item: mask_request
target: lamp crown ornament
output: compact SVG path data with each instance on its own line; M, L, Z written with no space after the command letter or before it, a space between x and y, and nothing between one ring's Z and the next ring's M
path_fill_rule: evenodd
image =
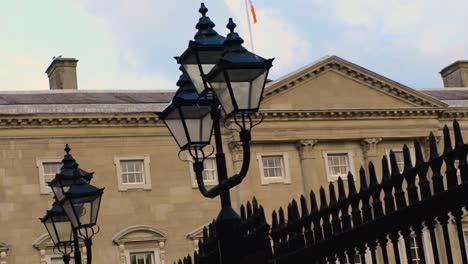
M223 43L224 39L225 38L220 35L214 30L215 24L210 18L206 16L208 9L203 2L199 8L199 12L202 16L200 17L198 22L195 27L198 31L194 37L194 41L190 41L189 46L198 44L199 45L218 45Z
M232 18L229 18L229 21L226 27L228 28L230 32L227 36L224 42L224 45L227 49L227 51L247 51L242 45L245 41L240 37L238 33L234 32L234 31L237 26L236 22L235 24Z
M75 159L70 153L71 149L67 143L64 149L66 153L63 158L62 161L62 166L58 175L60 177L74 179L83 178L89 182L93 176L93 173L86 172L86 171L79 168L79 164L77 163Z

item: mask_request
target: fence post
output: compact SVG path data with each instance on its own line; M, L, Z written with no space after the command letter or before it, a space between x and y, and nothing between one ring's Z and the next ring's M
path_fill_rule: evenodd
M241 223L240 218L236 212L230 207L226 207L221 210L215 223L216 225L216 231L219 254L219 264L239 264L243 254L239 250L240 248L242 252L242 246L240 234L240 225Z

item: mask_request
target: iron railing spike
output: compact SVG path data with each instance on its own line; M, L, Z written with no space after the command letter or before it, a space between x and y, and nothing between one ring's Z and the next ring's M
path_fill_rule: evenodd
M425 162L424 159L421 145L419 141L417 140L415 140L414 143L415 152L416 160L416 167L418 167Z
M357 192L355 184L354 178L351 172L349 172L348 175L348 189L349 197L353 195L357 194Z
M329 194L330 200L329 205L331 206L336 204L337 203L337 199L335 191L334 185L331 181L329 184Z
M319 208L318 210L318 205L316 197L314 192L312 191L311 190L309 197L310 195L311 207L311 213L315 213L318 212Z
M454 118L453 125L455 140L455 146L459 148L465 145L462 134L461 129L459 122L455 119Z
M443 129L444 148L444 154L447 154L453 150L450 137L450 133L449 129L447 125L445 125Z
M362 193L366 191L367 191L368 187L367 185L366 174L364 169L361 165L360 174L360 192Z
M338 182L338 193L339 193L338 197L339 201L343 201L347 199L346 193L345 190L344 183L341 177L339 177Z
M322 211L324 209L328 208L328 205L326 196L325 191L323 187L321 187L320 190L320 203L321 201L320 211Z
M375 167L372 161L370 161L368 166L369 172L369 186L373 187L374 186L378 185L378 182L376 174Z
M304 218L308 216L309 215L306 199L304 196L305 195L301 195L300 199L301 207L301 217Z

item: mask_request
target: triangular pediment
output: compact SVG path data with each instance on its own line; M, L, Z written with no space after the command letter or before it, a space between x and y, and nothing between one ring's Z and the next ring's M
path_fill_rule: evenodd
M444 103L420 92L347 61L336 56L330 56L322 59L277 80L269 84L265 89L262 110L305 110L328 109L377 109L412 108L432 108L447 107Z

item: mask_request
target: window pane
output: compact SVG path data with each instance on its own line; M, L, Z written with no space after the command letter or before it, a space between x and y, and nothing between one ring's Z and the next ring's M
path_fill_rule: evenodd
M349 161L348 154L346 153L339 153L335 154L327 154L328 168L330 176L337 177L341 176L342 177L346 176L350 169L349 166Z
M55 177L56 173L59 173L61 168L62 164L61 162L45 162L47 163L43 163L43 170L44 178L46 183L52 181Z
M142 160L121 160L120 163L122 175L121 174L122 179L122 183L133 184L144 184L145 180L144 169L144 161Z
M264 177L284 177L284 165L283 156L281 155L279 156L264 156L262 157L262 161L264 173Z
M139 252L137 253L130 253L130 256L131 264L154 264L154 254L151 252Z
M203 177L204 181L212 182L217 180L217 179L216 160L213 158L209 158L204 160L204 166Z
M402 172L403 172L404 168L404 156L402 151L400 151L396 150L398 151L393 151L398 167L399 171Z

